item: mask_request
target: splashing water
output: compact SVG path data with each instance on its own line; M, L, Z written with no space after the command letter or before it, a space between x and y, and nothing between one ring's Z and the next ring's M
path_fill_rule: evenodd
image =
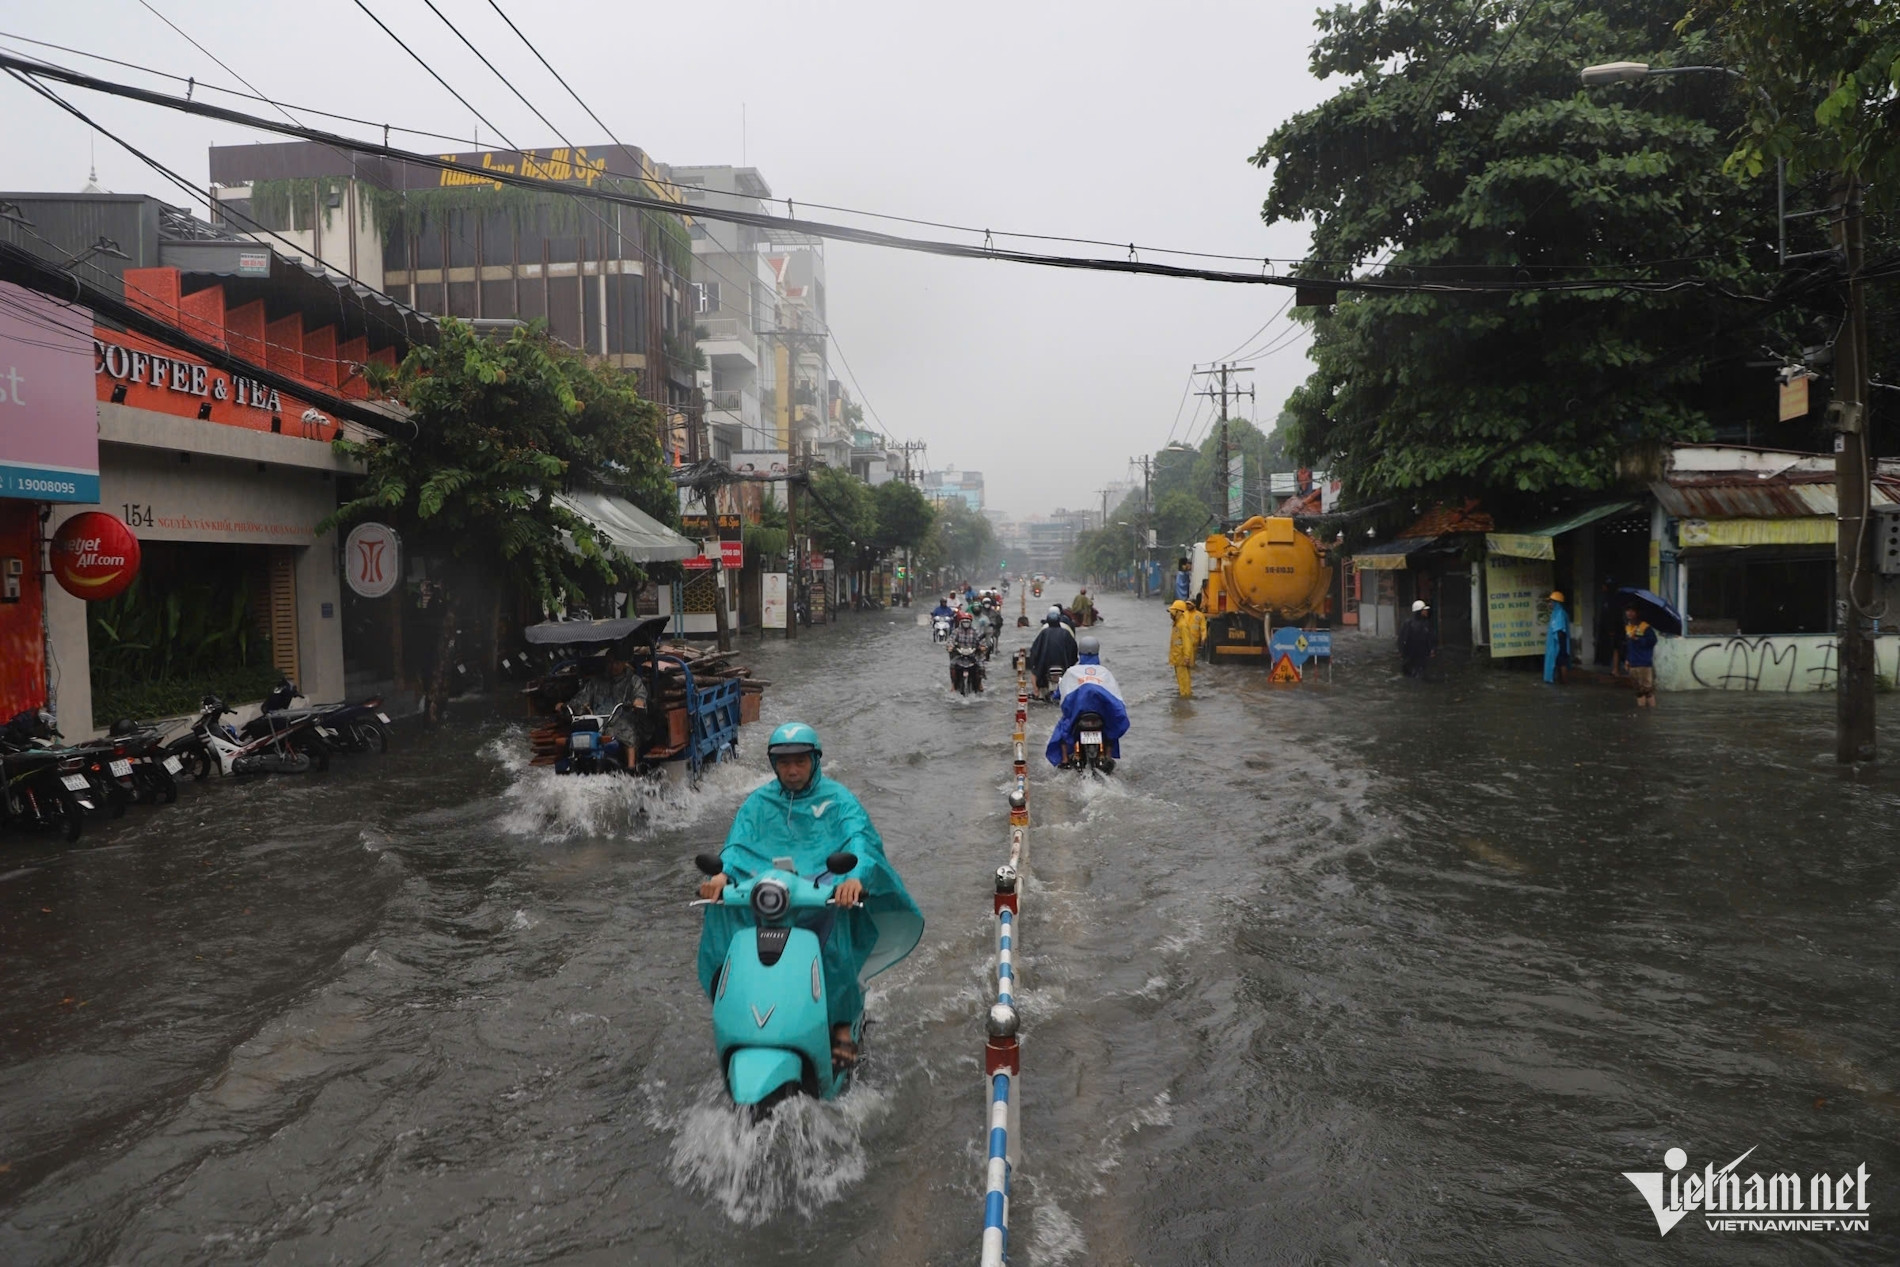
M497 762L513 778L502 794L504 808L497 825L508 834L555 839L628 833L639 836L693 825L705 816L727 810L767 776L741 759L722 762L703 773L696 788L685 777L684 770L653 778L600 775L564 775L530 763L525 736L518 730L510 730L483 748L483 755Z
M866 1175L868 1162L863 1130L889 1108L886 1092L858 1084L836 1101L818 1101L795 1095L755 1123L750 1110L736 1108L726 1099L722 1085L714 1083L698 1103L680 1115L668 1167L675 1182L717 1202L732 1223L756 1226L789 1209L805 1219L836 1200Z

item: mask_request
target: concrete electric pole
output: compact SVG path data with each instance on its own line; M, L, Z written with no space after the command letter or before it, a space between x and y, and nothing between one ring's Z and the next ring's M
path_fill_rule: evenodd
M1230 387L1230 377L1253 372L1251 367L1223 363L1211 369L1199 372L1205 375L1219 375L1219 388L1200 391L1198 395L1219 399L1219 420L1216 478L1219 495L1218 517L1224 529L1233 526L1235 521L1231 495L1229 421L1228 401L1230 394L1237 400L1243 396L1252 402L1254 395L1253 388Z
M1864 259L1864 231L1859 182L1849 175L1837 184L1834 241L1844 259L1848 286L1847 319L1835 347L1835 398L1830 407L1830 423L1836 432L1837 562L1836 619L1839 636L1837 691L1837 761L1845 764L1876 760L1874 641L1869 627L1873 603L1875 536L1869 529L1873 460L1866 403L1869 387L1866 320L1861 275Z

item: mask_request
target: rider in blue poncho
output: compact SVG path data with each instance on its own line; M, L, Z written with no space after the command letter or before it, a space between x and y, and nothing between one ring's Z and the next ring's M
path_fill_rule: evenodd
M700 896L714 900L728 881L743 881L773 867L775 859L789 859L798 876L822 880L827 876L826 859L835 852L853 853L857 866L836 881L835 906L817 916L813 928L819 935L835 1061L846 1066L857 1059L850 1026L864 1008L863 982L904 958L922 937L923 917L885 856L882 840L859 801L845 786L821 774L822 745L814 728L794 721L774 730L767 749L777 778L755 790L740 807L720 856L723 872L701 885ZM697 965L700 982L710 996L733 934L752 920L750 911L716 904L706 907Z
M1079 660L1063 674L1057 689L1063 713L1052 731L1045 753L1051 764L1060 767L1072 745L1075 720L1084 712L1094 712L1102 717L1104 744L1110 757L1120 758L1119 739L1129 730L1129 721L1118 684L1112 673L1101 664L1099 639L1085 634L1077 640Z

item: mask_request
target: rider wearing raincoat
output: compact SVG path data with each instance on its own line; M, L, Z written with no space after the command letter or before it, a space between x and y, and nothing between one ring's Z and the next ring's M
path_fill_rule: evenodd
M1084 712L1093 712L1102 717L1104 744L1110 757L1120 758L1119 740L1130 728L1127 713L1116 677L1101 663L1099 639L1086 634L1077 639L1079 660L1063 674L1058 686L1062 715L1053 728L1044 754L1052 765L1061 767L1074 743L1075 722Z
M775 859L791 859L791 870L805 879L823 879L831 853L854 853L857 866L836 880L835 906L825 911L811 927L818 934L835 1058L846 1064L856 1059L850 1026L864 1008L863 983L908 955L922 936L924 918L885 856L882 840L859 801L846 787L821 773L822 747L817 731L802 722L788 722L774 730L767 748L777 777L754 791L740 807L720 855L722 872L701 886L701 896L714 899L727 881L743 881L773 868ZM752 921L751 911L715 904L706 907L697 964L701 986L711 995L734 932Z

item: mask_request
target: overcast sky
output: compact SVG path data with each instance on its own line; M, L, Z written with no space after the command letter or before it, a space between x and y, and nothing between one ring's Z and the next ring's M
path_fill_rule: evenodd
M756 165L779 196L976 226L1278 258L1304 250L1304 228L1260 224L1268 176L1246 161L1277 123L1325 95L1305 68L1314 6L1293 0L1223 3L931 5L876 2L623 4L592 0L499 1L621 139L665 163ZM990 504L1017 516L1096 503L1097 491L1174 434L1197 440L1210 415L1206 402L1182 398L1192 363L1283 343L1255 365L1256 415L1266 427L1306 371L1305 338L1280 316L1286 290L949 260L834 243L827 246L834 369L894 438L923 440L932 465L982 470ZM472 138L474 119L347 0L289 5L221 0L151 0L157 9L270 97ZM232 78L134 0L11 5L0 29L223 84ZM0 80L6 188L76 191L87 178L88 130L10 80ZM419 0L365 2L518 144L559 144ZM207 178L207 147L273 137L71 89L67 96L107 126L200 184ZM578 145L605 139L481 0L435 2ZM103 137L96 142L100 183L109 190L178 197L159 176ZM110 77L165 87L135 73L0 39L0 43Z

